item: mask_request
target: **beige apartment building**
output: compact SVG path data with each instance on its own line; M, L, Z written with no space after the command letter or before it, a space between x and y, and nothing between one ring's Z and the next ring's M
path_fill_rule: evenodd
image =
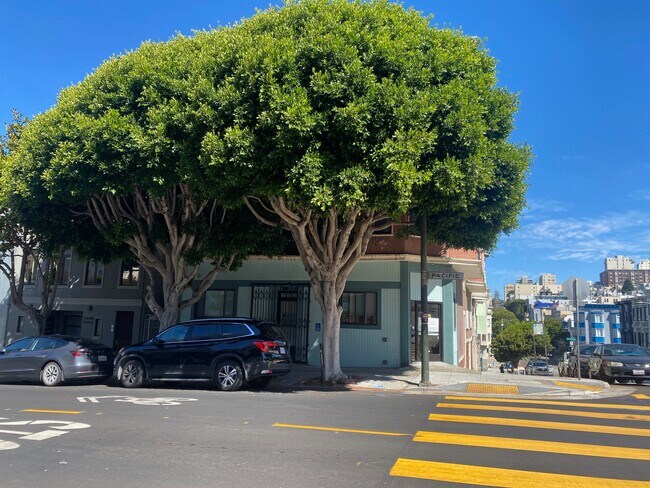
M504 290L504 295L505 299L527 299L542 294L558 295L562 293L563 289L562 285L556 283L556 274L545 273L540 275L538 281L536 282L523 276L514 283L505 285Z

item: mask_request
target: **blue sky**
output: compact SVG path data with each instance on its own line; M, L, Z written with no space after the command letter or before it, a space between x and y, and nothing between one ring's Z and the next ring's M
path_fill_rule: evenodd
M650 23L650 2L643 0L610 1L598 0L545 1L411 0L403 3L434 16L434 25L461 28L466 34L485 38L487 48L499 61L499 83L520 95L521 106L512 140L530 144L535 154L527 195L528 205L517 231L502 238L487 263L488 285L502 294L503 285L523 274L536 279L543 272L556 273L560 282L573 275L596 281L606 256L625 254L637 260L650 257L650 44L647 27ZM30 116L52 107L61 88L79 81L111 55L137 48L144 40L165 40L174 35L231 23L273 3L268 1L166 0L149 1L117 0L99 3L85 0L52 0L48 2L6 2L0 18L0 37L4 49L0 79L0 121L9 122L12 107Z

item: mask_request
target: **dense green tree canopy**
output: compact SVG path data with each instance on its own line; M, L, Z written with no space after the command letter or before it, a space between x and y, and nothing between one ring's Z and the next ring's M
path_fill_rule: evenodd
M504 327L509 325L518 321L518 320L514 313L507 309L501 307L493 308L492 315L492 322L493 336L496 336L502 331Z
M528 301L521 299L516 299L506 303L505 308L510 311L513 312L519 321L525 321L528 309Z

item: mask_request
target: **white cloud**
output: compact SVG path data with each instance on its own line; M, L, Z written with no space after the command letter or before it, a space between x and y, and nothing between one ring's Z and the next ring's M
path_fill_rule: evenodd
M508 238L504 239L510 249L524 246L545 257L554 261L565 260L592 262L618 254L626 255L637 259L650 258L650 215L635 210L619 213L609 213L597 218L585 218L545 219L525 224Z

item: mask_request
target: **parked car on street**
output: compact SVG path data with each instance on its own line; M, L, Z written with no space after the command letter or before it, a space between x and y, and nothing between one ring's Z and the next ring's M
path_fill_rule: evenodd
M589 361L589 375L593 378L597 378L610 383L614 383L614 381L627 382L632 379L638 384L642 384L644 380L650 380L650 354L643 348L637 345L631 344L606 344L602 345L598 345L592 354Z
M112 349L102 344L86 339L76 337L60 335L49 335L18 339L0 350L0 381L29 381L40 382L46 386L55 386L65 381L84 379L104 379L112 375L114 355Z
M126 388L139 387L147 380L176 381L212 381L218 389L225 391L236 391L246 382L254 388L266 387L275 376L286 375L291 369L289 346L281 332L271 323L245 318L212 318L195 320L178 324L167 329L148 341L127 347L119 351L115 360L114 376Z
M576 356L575 350L570 353L566 369L567 376L572 377L578 377L577 372L578 364L580 365L581 377L585 378L588 377L589 371L589 359L593 351L596 349L597 345L580 345L580 358Z
M549 365L547 359L530 359L526 365L525 370L525 375L537 375L552 376L552 366Z

